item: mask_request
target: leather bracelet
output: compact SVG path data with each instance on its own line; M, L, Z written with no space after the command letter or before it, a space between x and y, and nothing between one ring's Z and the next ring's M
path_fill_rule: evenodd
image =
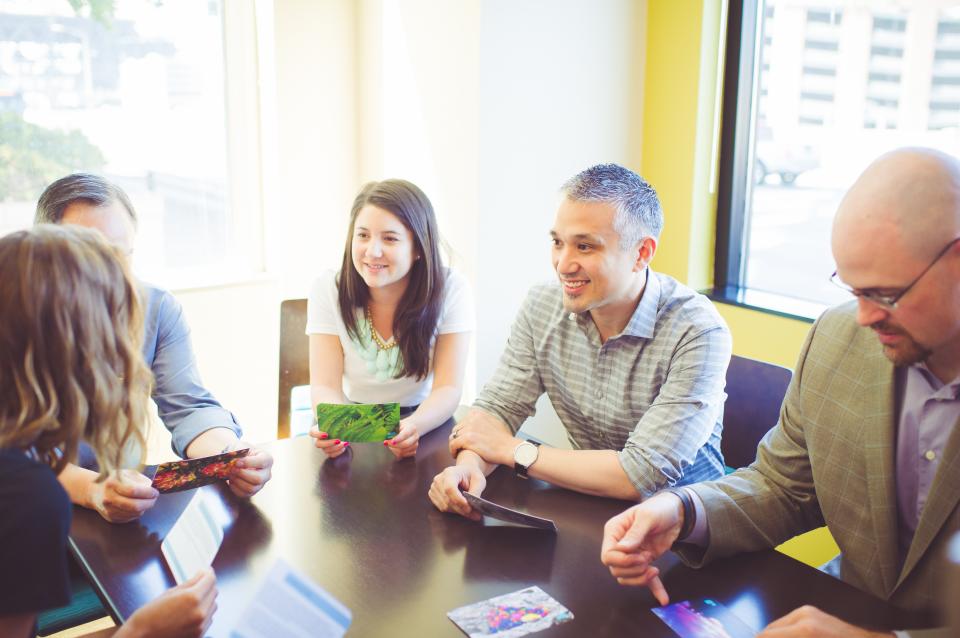
M679 488L669 488L664 490L677 496L681 501L683 510L684 520L677 538L675 542L681 542L687 538L693 530L696 523L696 510L693 499L688 491L681 487Z

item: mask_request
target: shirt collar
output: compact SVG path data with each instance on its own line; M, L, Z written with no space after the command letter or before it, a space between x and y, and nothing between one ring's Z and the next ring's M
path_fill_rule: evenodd
M627 336L652 339L657 318L661 293L661 285L659 280L649 267L645 271L646 283L640 300L633 314L621 333L612 338ZM588 312L582 313L565 313L562 318L571 320L575 319L582 329L587 322L592 323Z
M952 381L948 383L943 383L939 379L929 368L925 362L922 361L909 366L909 370L914 374L922 378L929 387L932 392L938 394L951 394L955 399L960 399L960 377L956 378Z

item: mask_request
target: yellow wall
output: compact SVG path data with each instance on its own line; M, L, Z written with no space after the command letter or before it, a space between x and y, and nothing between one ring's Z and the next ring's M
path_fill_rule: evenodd
M654 267L700 290L711 285L715 235L717 138L719 134L718 97L723 27L726 17L722 0L649 0L647 10L647 37L642 144L642 173L657 190L664 208L666 221ZM717 304L733 335L734 353L793 367L810 324L730 305ZM839 551L825 528L796 538L777 549L812 565L822 564Z

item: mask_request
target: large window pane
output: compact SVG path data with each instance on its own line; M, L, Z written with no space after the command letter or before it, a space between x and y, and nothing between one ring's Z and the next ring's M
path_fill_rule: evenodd
M755 65L747 184L744 199L744 235L740 285L752 290L828 304L849 298L827 282L834 267L829 245L831 221L844 192L871 160L889 149L910 145L934 147L955 155L960 153L960 3L955 0L933 2L769 0L758 7L756 37L740 46L753 47Z
M141 218L134 264L143 277L169 281L171 273L196 272L235 263L235 226L228 192L223 22L219 0L88 0L71 3L67 0L0 0L0 233L31 224L35 201L47 183L72 171L100 172L127 190Z

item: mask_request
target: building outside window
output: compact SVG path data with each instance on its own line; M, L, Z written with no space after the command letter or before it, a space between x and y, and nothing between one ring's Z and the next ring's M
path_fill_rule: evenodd
M751 82L737 86L728 76L725 91L735 91L741 115L733 144L724 144L723 162L734 162L734 145L740 147L740 165L732 170L733 179L742 181L739 188L721 185L721 215L740 216L727 237L718 237L718 270L718 287L742 291L752 305L769 306L792 314L815 316L825 306L849 298L827 281L834 267L829 245L831 223L842 196L865 166L881 153L902 146L927 146L960 156L960 3L956 0L879 0L867 3L856 0L742 0L742 17L751 24L730 25L727 55L740 55L740 73L750 72ZM734 123L725 113L725 127Z
M231 187L228 151L232 139L227 117L224 8L218 0L0 0L0 234L31 225L35 203L46 184L73 171L99 172L126 190L138 211L140 222L134 265L140 276L169 285L213 278L226 271L258 269L259 252L242 230L260 212L238 200L237 189Z

